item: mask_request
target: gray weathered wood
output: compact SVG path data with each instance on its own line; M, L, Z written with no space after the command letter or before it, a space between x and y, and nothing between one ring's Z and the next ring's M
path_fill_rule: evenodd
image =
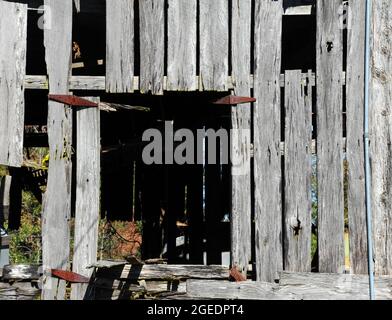
M116 93L133 92L134 58L134 0L108 0L106 8L106 91Z
M347 115L346 119L347 135L347 151L346 155L348 167L348 211L350 254L350 268L353 273L358 274L365 274L368 272L367 253L366 215L365 200L365 181L364 148L364 114L363 110L364 102L364 87L365 27L365 1L349 1L349 7L348 44L347 58L346 109Z
M37 265L25 265L21 264L19 265L7 265L3 267L2 275L2 279L5 280L9 281L32 280L37 280L39 279L41 275L40 276L39 266Z
M44 300L65 299L65 281L50 277L49 269L68 269L70 242L70 234L69 221L71 213L71 186L72 164L71 160L72 152L72 110L67 106L51 101L48 106L48 131L50 158L47 187L43 200L42 225L42 242L44 273L44 278L42 294ZM46 50L46 61L49 78L49 92L53 94L67 94L71 67L72 29L72 0L57 1L53 0L45 0L45 4L51 8L52 27L44 30L44 42Z
M339 11L342 4L342 0L317 0L317 7L317 97L317 116L318 190L318 232L319 254L319 271L328 273L343 272L345 268L344 253L344 212L343 189L343 170L342 135L343 130L342 99L342 84L340 75L343 69L343 54L342 29L340 24Z
M194 279L229 279L229 271L228 267L220 266L187 265L146 265L138 266L126 265L124 266L120 266L109 268L99 268L97 272L97 278L127 279L130 280L172 280L177 279L177 280L193 278ZM101 265L99 261L97 265Z
M12 181L12 177L10 176L4 176L0 178L0 206L6 207L10 206L10 190Z
M256 256L256 273L258 281L274 281L278 271L282 270L283 265L282 246L282 221L281 188L282 181L280 148L281 136L280 87L279 83L281 64L282 6L282 1L267 1L257 0L255 4L255 51L254 94L257 101L254 110L254 145L255 209L255 234Z
M229 38L229 10L228 6L229 2L225 0L199 0L200 12L200 87L206 91L227 91L228 62Z
M80 12L81 7L80 6L80 1L82 0L74 0L74 4L77 12Z
M292 273L284 272L280 274L280 292L289 294L291 292L296 293L296 287L301 289L303 297L308 300L317 299L329 300L336 299L340 299L369 300L369 280L368 276L362 275L338 274L306 273ZM375 283L376 299L383 300L392 300L392 276L375 277Z
M0 1L0 81L0 164L16 167L21 167L23 159L24 110L25 105L24 98L24 81L26 65L27 14L27 5Z
M251 178L250 174L251 144L251 104L243 104L232 107L231 118L232 125L231 148L232 175L231 222L231 264L236 267L246 277L249 262L251 258ZM232 58L234 93L239 96L250 96L250 84L249 79L251 44L251 0L233 0L232 5Z
M164 0L145 0L139 2L140 20L140 55L141 59L140 64L140 92L145 93L150 91L154 94L163 94L164 67L164 63L165 45L164 41L165 37L164 32L165 27L164 16Z
M343 274L291 273L282 273L278 284L251 281L236 283L226 281L206 280L187 280L187 295L194 298L227 299L264 300L369 300L368 276ZM379 300L392 300L392 277L377 277L375 282L376 288L376 298Z
M392 89L391 85L392 67L391 42L392 31L391 27L392 15L392 9L391 2L386 0L373 1L373 18L372 16L374 34L372 40L372 63L370 109L370 144L372 176L372 205L374 221L373 222L375 266L376 273L381 275L386 274L392 274L392 191L391 182L392 164L391 160L392 154L391 146L392 142L391 120L392 106Z
M311 187L312 165L311 155L312 133L312 110L306 102L305 87L301 83L301 70L295 71L286 71L285 78L286 83L285 90L285 136L284 169L285 174L284 197L284 270L296 272L307 272L311 270L311 218L312 210Z
M255 282L251 281L241 282L218 281L214 280L187 280L186 287L187 295L191 297L203 299L205 298L210 299L251 300L277 300L278 298L274 292L274 288L278 288L276 284L264 282Z
M197 0L191 0L185 1L181 0L169 0L168 17L168 72L167 90L180 91L195 91L197 86L196 77L196 62L197 54L196 50L197 34Z
M106 81L105 76L72 76L69 85L71 90L105 90L106 86ZM38 75L27 75L25 79L25 89L48 90L48 80L46 76ZM309 77L308 73L302 73L302 81L305 85L307 83L307 79L309 78L311 86L315 86L315 73L311 73L311 77ZM135 91L139 90L139 77L134 75L133 86L133 90ZM232 77L228 75L227 80L227 85L229 90L233 90L235 86L234 86ZM281 74L279 81L281 87L284 87L284 74ZM250 88L253 88L253 79L254 79L253 75L249 75ZM167 91L167 78L165 75L163 85L163 89ZM345 79L346 75L344 71L341 76L342 78L342 84L344 85L346 80ZM199 83L199 78L200 77L196 76L196 83ZM196 90L203 90L197 86Z
M73 260L72 267L73 271L87 277L91 276L93 270L86 268L97 261L98 228L100 216L100 153L101 149L100 138L100 112L99 108L86 108L77 111L77 130L76 177L75 234L74 241ZM72 286L71 299L76 300L83 300L85 296L88 284L75 284ZM88 100L99 102L99 98L92 98Z

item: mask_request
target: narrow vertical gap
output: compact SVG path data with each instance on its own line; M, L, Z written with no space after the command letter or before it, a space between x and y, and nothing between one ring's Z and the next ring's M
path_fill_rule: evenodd
M311 88L312 94L313 116L312 123L313 121L312 131L313 141L315 141L316 147L315 153L312 152L312 178L311 182L312 196L312 221L311 250L312 257L311 268L312 272L319 272L318 235L318 180L317 175L318 171L317 140L317 103L316 86Z
M350 265L349 242L350 237L349 236L350 231L349 228L348 196L348 177L349 171L347 157L346 148L344 148L343 159L343 170L344 198L344 239L345 261L346 270L349 270ZM346 21L343 21L344 28L342 33L343 49L343 66L342 71L347 73L347 66L348 44L348 25L349 21L347 19L349 19L348 2L343 2L343 16L346 16ZM343 85L342 106L342 132L342 136L344 142L347 137L347 88L346 84Z
M285 211L286 207L285 198L285 155L282 151L280 145L279 147L281 155L281 177L282 175L281 184L281 226L282 230L281 235L282 261L283 271L285 268L285 245L284 241L285 237ZM281 143L285 143L285 119L286 115L285 108L285 103L286 84L285 80L285 85L280 88L281 92L281 116L280 120L281 126Z
M253 154L250 161L251 168L250 169L250 173L251 185L250 189L251 193L251 250L252 272L251 279L255 281L256 279L256 254L255 231L255 185L254 162L254 111L255 105L253 102L251 105L251 120L250 118L251 138L252 150L251 154ZM251 92L251 96L254 96L254 90L252 87Z

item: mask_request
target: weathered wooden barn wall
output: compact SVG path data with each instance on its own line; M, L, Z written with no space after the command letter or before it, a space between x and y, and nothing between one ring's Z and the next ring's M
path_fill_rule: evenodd
M231 214L231 262L245 275L250 261L254 263L256 280L272 282L281 271L307 272L311 270L312 209L317 211L318 270L322 272L340 273L344 271L345 199L348 206L348 225L350 233L350 263L351 273L367 273L367 258L363 140L363 39L364 1L349 0L348 7L340 0L316 0L312 11L317 22L316 57L316 70L282 70L282 23L287 1L257 0L209 1L203 0L175 1L142 1L108 0L106 10L106 73L98 76L77 76L71 74L72 20L72 0L61 1L45 0L51 9L53 24L51 29L44 30L48 75L25 75L26 7L0 0L0 84L0 142L0 163L19 167L22 163L23 92L25 88L47 90L51 93L66 94L73 90L95 92L97 97L109 93L142 93L146 96L166 96L169 91L209 91L256 97L256 103L230 107L227 120L196 118L195 103L184 104L178 122L195 130L199 124L210 128L231 127L251 134L234 136L231 147L243 171L238 174L237 168L206 167L205 184L201 168L147 168L141 186L143 202L158 221L163 205L169 213L168 229L174 231L177 214L185 205L183 194L185 185L198 188L187 205L190 211L198 213L190 218L193 237L190 242L192 260L202 263L204 251L197 249L203 242L195 227L203 227L203 183L206 187L205 208L207 225L206 236L210 246L218 246L216 231L227 207ZM49 105L48 124L50 153L48 188L44 198L43 221L43 263L47 271L52 268L69 269L69 220L71 212L71 184L76 183L80 192L77 201L85 215L76 212L78 238L82 247L74 253L74 270L85 275L86 262L93 263L95 259L97 203L99 132L97 110L80 110L76 117L77 123L72 123L72 110L67 106L51 101ZM376 0L373 11L373 50L371 112L372 189L373 193L375 256L377 274L392 274L392 259L390 247L391 194L390 141L390 76L389 31L392 18L390 1ZM62 299L65 295L65 283L47 275L42 296L46 299ZM76 155L77 181L71 182L72 126L77 128L78 151L84 143L91 146ZM211 249L207 254L207 262L220 261L220 252ZM344 8L349 8L350 24L344 27L341 17ZM175 255L175 237L172 233L169 237L169 256ZM85 289L78 286L73 293L73 298L82 298ZM348 185L346 193L344 183L344 162L347 166ZM93 157L95 162L86 176L82 174ZM158 192L166 193L167 204L162 205ZM317 192L317 210L314 206L313 192ZM80 7L81 12L87 8L82 0ZM311 182L317 176L316 191ZM228 197L225 189L229 184L231 193ZM5 32L13 24L12 33ZM217 115L209 108L209 116ZM165 99L155 99L157 105ZM348 38L343 37L346 27ZM312 174L316 162L316 175Z

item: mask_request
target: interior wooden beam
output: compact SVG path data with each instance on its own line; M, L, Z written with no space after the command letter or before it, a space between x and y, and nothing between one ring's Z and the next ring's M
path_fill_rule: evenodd
M70 90L94 90L105 91L106 86L105 85L106 81L105 76L72 76L70 80ZM48 90L48 80L47 76L43 75L26 75L24 83L25 83L25 89ZM134 76L133 83L134 91L139 91L139 76ZM228 76L227 80L228 84L228 89L230 90L234 89L233 81L231 76ZM311 73L310 84L315 87L315 72ZM284 74L280 74L280 86L284 87L285 82L285 78ZM305 85L309 74L307 73L302 73L302 82L303 80ZM346 73L342 71L342 85L345 85L346 81ZM164 90L167 91L167 78L165 75L164 82ZM249 75L250 79L250 86L253 87L253 75ZM199 83L199 78L200 77L196 76L197 83ZM198 87L197 90L201 90Z

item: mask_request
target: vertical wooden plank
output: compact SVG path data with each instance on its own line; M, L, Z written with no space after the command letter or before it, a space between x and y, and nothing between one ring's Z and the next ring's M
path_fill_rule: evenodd
M150 91L154 94L163 94L164 66L165 44L165 39L164 0L144 0L139 2L140 20L140 55L141 59L140 72L140 92L145 93Z
M338 273L343 272L345 267L344 254L344 212L343 189L343 162L342 137L343 133L342 104L342 87L341 76L343 68L343 54L342 31L339 14L341 9L342 0L317 0L317 40L316 44L317 50L317 136L318 172L318 230L319 252L319 271L326 273Z
M133 92L134 60L134 0L109 0L106 6L106 91L116 93Z
M100 215L99 208L100 198L100 113L99 108L86 108L77 111L77 124L76 183L75 230L72 271L90 278L93 270L86 268L97 261L98 228ZM72 284L71 300L82 300L89 297L86 296L87 284ZM99 102L98 98L92 98L91 101Z
M0 208L3 212L3 218L4 218L8 219L8 215L10 203L10 193L12 182L12 177L8 175L0 177Z
M200 90L211 91L227 91L228 63L229 37L229 25L228 0L199 0L200 12L200 85L199 83Z
M80 0L74 0L74 4L77 12L79 13L81 8Z
M301 83L301 70L286 71L285 76L285 141L284 164L285 181L284 192L284 270L295 272L311 272L311 212L312 208L311 189L311 185L312 165L311 161L312 151L312 110L305 102L305 88Z
M351 271L355 274L364 274L368 273L367 254L365 192L364 139L364 115L363 111L364 101L364 87L365 27L365 1L350 1L348 15L348 46L347 55L346 100L347 141L346 154L348 166L348 211L350 254L350 263Z
M23 144L24 122L24 83L26 64L27 13L27 5L5 2L0 0L0 76L0 164L9 166L20 167L23 161Z
M370 113L370 126L372 181L372 205L374 221L373 223L374 229L375 272L380 275L392 274L392 190L391 181L392 165L391 161L392 155L392 143L391 120L392 107L391 103L392 99L392 89L390 80L392 73L391 36L392 36L391 24L392 18L392 9L391 2L386 0L381 0L377 1L373 1L373 28L374 32L372 40L372 63Z
M51 101L48 106L48 132L50 155L50 160L47 187L43 201L42 226L42 241L44 276L42 295L43 300L64 299L66 285L65 281L60 281L50 276L50 269L68 269L70 232L69 225L71 206L71 186L72 164L71 160L72 150L72 110L67 106ZM51 15L46 17L52 21L50 28L44 30L44 42L46 50L45 56L49 78L49 91L53 94L68 94L71 65L72 29L72 0L57 1L53 0L45 0L44 4L52 9L46 13Z
M257 280L273 282L277 276L277 272L283 268L282 246L282 211L281 186L282 182L280 145L281 139L280 85L279 80L281 65L281 46L282 24L282 1L262 0L255 0L255 49L254 94L257 101L254 110L254 145L255 221L256 268Z
M231 264L246 276L248 265L251 258L251 187L250 164L251 128L251 104L244 104L232 107L231 118L232 135L231 138L231 170L232 174L231 207ZM251 0L233 0L232 5L232 68L234 88L234 93L239 96L250 96L250 85L249 76L250 72L251 36L251 11L252 7Z
M174 90L189 91L196 90L197 86L196 75L196 62L197 54L196 50L197 32L197 0L191 0L185 1L181 0L169 0L168 17L168 75L167 90Z

